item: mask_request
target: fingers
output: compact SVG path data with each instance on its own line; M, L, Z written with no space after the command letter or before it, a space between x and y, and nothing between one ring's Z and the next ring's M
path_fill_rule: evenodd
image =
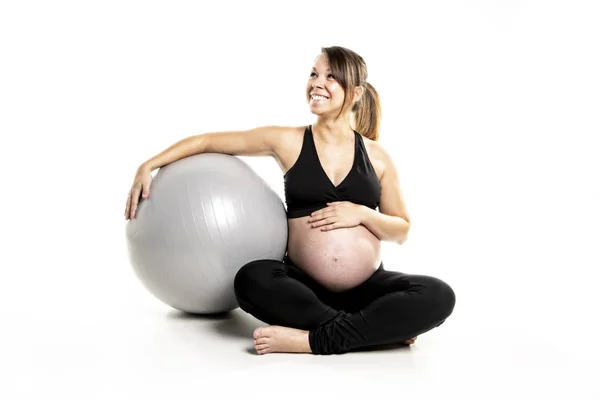
M147 196L147 191L148 193L147 186L142 183L140 190L140 196L145 199Z
M138 206L141 189L137 186L135 186L132 190L131 196L130 199L131 203L131 207L130 218L134 218Z
M138 201L140 193L140 189L136 186L133 186L128 195L126 206L125 215L126 220L130 219L135 217L135 213L137 209Z
M129 217L134 218L141 199L147 199L149 196L150 183L149 182L144 185L144 184L137 185L133 187L130 193L130 197L128 199L129 213Z
M340 227L338 223L337 222L333 222L333 223L326 225L320 229L323 231L331 230L336 228Z
M149 170L143 169L138 169L134 182L130 191L128 195L125 211L125 216L126 220L129 219L134 218L141 198L145 199L149 198L151 182L152 178Z
M146 182L148 183L142 184L143 191L142 192L142 196L144 199L148 198L149 194L150 186L150 182Z
M317 221L313 220L310 225L314 228L327 224L331 223L331 219L328 217Z
M127 220L129 219L129 215L131 203L131 191L130 191L127 198L126 204L125 215L125 219Z
M328 219L326 218L332 217L336 215L334 212L330 211L328 212L324 212L316 214L308 218L307 222L315 222L321 220Z

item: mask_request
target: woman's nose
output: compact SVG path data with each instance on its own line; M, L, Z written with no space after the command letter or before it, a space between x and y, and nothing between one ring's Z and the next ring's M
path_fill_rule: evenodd
M317 87L322 88L323 88L323 80L319 77L318 77L314 79L313 84L313 88Z

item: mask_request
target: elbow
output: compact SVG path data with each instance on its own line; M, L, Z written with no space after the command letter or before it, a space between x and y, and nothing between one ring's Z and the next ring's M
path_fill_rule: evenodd
M404 228L398 237L400 238L395 241L400 245L407 241L410 228L410 223L407 222Z
M404 244L407 240L408 238L406 234L405 236L404 236L399 240L395 242L399 245L400 245Z

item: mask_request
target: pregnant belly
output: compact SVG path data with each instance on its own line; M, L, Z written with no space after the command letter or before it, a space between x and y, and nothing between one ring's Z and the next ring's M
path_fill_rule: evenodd
M320 231L321 227L314 228L306 221L310 216L288 219L289 234L288 243L288 256L291 262L329 290L338 292L348 290L359 285L371 276L380 265L380 240L363 225L350 228L341 228L328 231Z

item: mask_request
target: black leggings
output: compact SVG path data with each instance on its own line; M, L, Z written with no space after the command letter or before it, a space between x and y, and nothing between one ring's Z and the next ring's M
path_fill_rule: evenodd
M366 347L387 344L401 344L406 340L428 331L442 324L452 312L455 304L454 290L445 282L435 277L424 275L411 275L384 269L383 262L373 275L360 285L345 292L330 292L290 262L286 254L283 262L275 260L257 260L244 265L235 276L234 289L240 308L267 324L283 326L309 331L309 343L313 354L339 354Z

